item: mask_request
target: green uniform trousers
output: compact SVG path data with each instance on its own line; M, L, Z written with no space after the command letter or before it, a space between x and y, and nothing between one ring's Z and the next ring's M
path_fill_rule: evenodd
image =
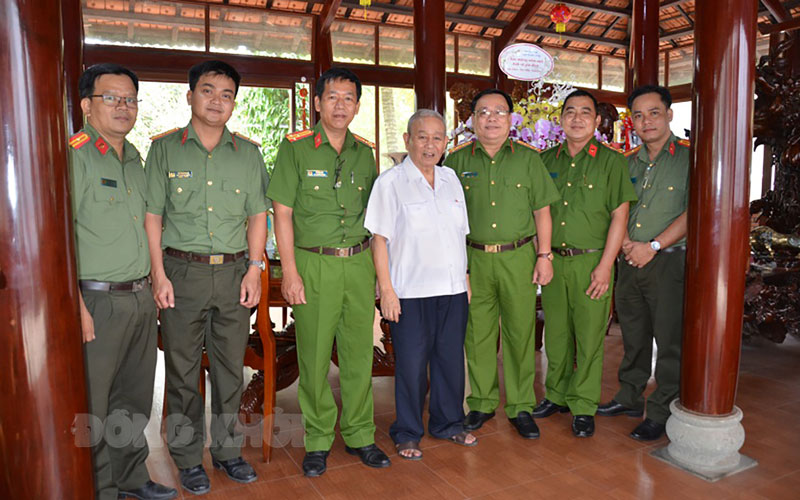
M569 406L572 415L594 415L601 395L603 348L610 308L614 277L612 273L609 289L601 298L592 300L586 293L591 281L591 273L601 260L602 251L570 257L562 257L556 253L553 260L554 278L547 286L543 287L542 302L545 315L545 348L548 364L545 384L546 398L557 404Z
M101 420L105 426L102 440L93 448L96 496L100 499L116 500L119 487L128 490L142 487L150 478L144 463L149 453L143 430L151 413L157 350L157 321L156 308L149 285L138 292L116 292L82 291L84 302L94 321L95 340L83 344L84 350L90 413Z
M614 399L628 408L643 409L645 403L643 393L651 374L653 338L657 344L657 356L655 372L657 387L647 398L647 417L659 423L665 423L670 414L669 403L678 396L680 387L680 363L682 334L685 251L678 251L657 254L647 265L640 269L628 265L621 260L619 266L619 279L616 291L617 312L622 331L624 355L619 368L620 389Z
M536 286L532 282L533 271L536 258L533 245L529 244L515 250L499 253L489 253L468 247L471 295L465 343L471 392L467 399L470 410L490 413L499 405L499 389L497 363L497 339L500 331L502 345L504 381L506 398L505 411L508 417L515 418L520 411L531 412L535 404L534 384L535 372L535 342Z
M340 429L345 443L351 447L362 447L374 443L373 397L372 392L373 324L375 309L375 273L371 252L367 250L350 257L327 256L295 249L297 269L304 283L306 304L293 306L295 320L299 374L298 398L304 420L305 434L305 448L307 452L329 450L334 440L334 430L338 411L328 379L334 338L337 346L342 407Z
M164 271L174 287L175 308L161 310L161 326L166 368L167 412L167 441L170 452L178 468L184 469L201 464L205 437L205 403L199 391L203 347L208 357L211 388L211 399L210 452L216 460L228 460L240 456L243 436L236 427L243 384L243 360L250 329L250 310L239 303L241 281L247 268L245 259L218 265L193 262L164 255Z

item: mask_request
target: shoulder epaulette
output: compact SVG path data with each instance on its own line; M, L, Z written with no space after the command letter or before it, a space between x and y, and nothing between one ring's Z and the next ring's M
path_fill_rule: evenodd
M238 132L234 132L231 134L238 138L242 139L251 143L257 146L257 147L261 147L261 144L258 142Z
M80 132L70 138L68 142L70 147L77 150L86 144L90 141L90 136L85 132Z
M608 143L604 142L600 142L600 144L613 151L618 153L623 154L626 152L621 149L619 149L615 147Z
M177 127L170 130L155 135L150 138L152 142L158 139L159 139L174 133L182 129L179 127Z
M676 141L678 144L686 147L690 147L691 143L689 140L683 139L678 139L680 140Z
M286 135L286 137L290 142L294 142L301 139L312 136L314 131L311 129L307 129L305 130L299 131L292 133Z
M638 153L642 146L640 145L630 150L622 152L623 155L627 158L633 155Z
M356 134L352 134L355 139L360 142L368 146L373 149L375 149L375 144L360 136Z
M514 140L513 143L527 148L537 152L537 153L541 153L543 151L542 150L526 142L518 140Z
M455 152L465 148L465 147L473 145L474 141L475 140L472 140L465 142L454 147L448 150L448 154L451 154Z

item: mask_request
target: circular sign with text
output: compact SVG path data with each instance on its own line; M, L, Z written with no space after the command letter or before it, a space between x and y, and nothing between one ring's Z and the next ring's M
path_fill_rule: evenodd
M498 57L498 61L499 67L508 77L524 81L534 81L542 79L550 73L554 67L554 61L552 56L542 48L536 45L528 43L518 43L507 46L503 49Z

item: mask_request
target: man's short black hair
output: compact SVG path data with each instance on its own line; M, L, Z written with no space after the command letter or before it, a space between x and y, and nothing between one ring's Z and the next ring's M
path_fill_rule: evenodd
M513 111L513 103L511 97L505 92L499 89L495 88L489 88L491 89L486 89L476 94L471 103L471 112L474 114L477 103L481 98L487 95L497 94L503 96L506 101L509 111Z
M659 95L661 100L665 104L666 109L670 109L672 102L671 94L667 88L657 85L646 85L635 88L628 98L627 102L628 108L632 110L632 105L635 99L645 94L654 93Z
M128 76L132 81L137 92L139 88L139 83L137 75L129 69L117 64L109 63L99 63L87 68L82 74L79 80L79 95L81 99L94 94L95 82L100 76L108 74Z
M322 98L326 85L328 81L344 80L349 81L355 84L356 88L357 101L359 101L362 94L362 85L360 80L351 70L341 67L333 67L324 72L316 82L315 93L317 97Z
M598 103L595 97L589 92L584 90L579 89L570 93L565 99L563 104L561 113L563 113L565 109L566 111L567 103L570 99L580 97L586 97L590 98L593 103L596 115L598 111Z
M237 95L241 80L241 76L236 69L227 63L217 60L210 60L195 65L191 67L188 74L190 91L194 91L197 83L201 76L208 74L221 75L226 76L232 79L235 85L235 95Z

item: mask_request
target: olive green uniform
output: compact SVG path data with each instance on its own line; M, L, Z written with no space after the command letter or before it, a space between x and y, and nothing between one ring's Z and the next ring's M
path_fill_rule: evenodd
M563 199L550 207L553 222L554 278L543 290L542 299L545 316L545 346L548 363L546 379L546 398L559 405L568 405L573 415L594 415L600 398L602 373L603 341L608 319L614 278L613 271L608 291L596 300L585 294L591 283L591 274L601 259L611 221L611 213L622 204L637 199L627 171L625 157L592 139L576 156L570 157L566 143L543 152L542 158ZM588 250L595 249L600 251L572 256L560 256L557 251L570 249Z
M514 418L522 411L531 412L535 404L534 384L535 368L535 321L536 285L531 282L537 255L532 242L511 250L494 254L468 246L468 262L472 295L470 304L465 343L471 393L466 399L471 411L493 412L500 402L497 366L498 322L500 319L506 403L504 408L508 417ZM537 152L528 145L508 140L492 158L478 140L452 149L444 164L455 171L462 183L466 199L470 230L469 240L479 244L508 244L536 234L533 212L549 205L560 198Z
M354 448L374 444L373 398L372 394L373 324L375 305L375 272L370 250L364 250L348 258L311 252L302 248L346 248L361 244L370 236L363 223L371 188L377 176L373 150L369 143L348 131L340 154L330 143L320 123L314 129L288 135L280 145L268 194L271 199L293 209L293 224L296 265L304 285L306 304L292 306L296 323L299 371L298 399L304 418L306 452L329 450L333 442L337 409L327 377L334 339L337 347L342 404L340 427L345 444Z
M655 338L658 347L655 373L657 388L647 398L647 417L659 423L665 423L670 414L669 405L679 394L684 285L685 237L668 248L662 248L647 265L640 269L629 265L623 260L619 259L619 278L615 297L625 350L619 369L620 389L614 399L628 408L642 409L645 403L643 393L651 374L652 344ZM656 237L688 208L689 143L672 135L654 161L650 161L646 146L642 146L628 155L630 177L640 201L632 207L628 225L629 238L634 241L648 242Z
M174 289L175 307L162 310L160 318L166 365L168 418L167 439L171 455L181 470L201 464L204 441L204 403L198 388L203 350L208 354L211 385L211 455L222 462L239 456L243 436L235 429L243 382L243 360L250 328L250 309L240 305L240 285L248 267L244 257L219 264L197 262L164 254L164 270ZM163 217L162 247L203 255L236 254L247 250L246 218L265 212L270 205L265 195L269 181L258 145L225 129L218 144L208 152L190 124L160 136L153 141L146 163L148 185L147 212Z
M82 291L84 302L93 319L95 339L83 344L91 414L113 427L128 428L133 422L133 434L118 442L104 437L93 449L97 498L117 499L118 488L129 490L141 487L150 479L145 464L148 450L143 431L151 410L156 360L157 338L156 310L150 288L146 285L134 291ZM87 126L70 140L71 199L79 279L116 283L133 281L146 277L150 270L150 259L144 227L146 180L139 153L131 143L125 141L121 159L92 126Z

